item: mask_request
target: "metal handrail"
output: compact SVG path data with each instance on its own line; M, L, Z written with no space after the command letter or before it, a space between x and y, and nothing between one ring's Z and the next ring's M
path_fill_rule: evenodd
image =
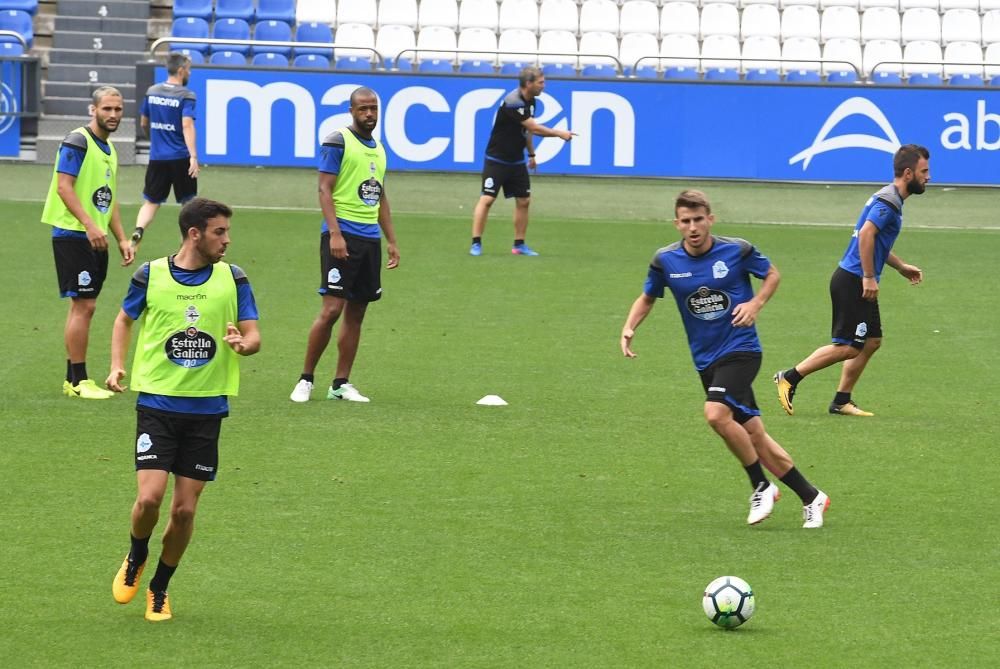
M822 64L848 64L860 80L861 74L857 67L851 62L846 60L826 59L793 58L785 59L774 59L755 57L742 57L738 58L720 57L667 56L660 56L644 56L636 60L633 67L637 67L642 60L678 60L687 61L696 60L699 64L699 69L703 69L703 61L707 60L714 61L722 61L739 63L752 62L797 63L815 63L820 64L822 70Z
M384 60L378 51L369 47L336 45L336 42L303 42L293 41L221 39L169 36L156 39L148 50L150 59L154 58L159 47L165 44L200 44L226 46L235 46L288 47L292 49L303 48L328 50L332 52L337 49L350 49L356 51L364 51L372 53L379 66L384 67Z
M577 58L582 57L596 57L608 59L614 62L618 76L622 76L624 69L622 63L619 58L606 54L582 52L522 52L503 50L493 51L469 47L461 49L427 48L412 47L398 52L393 60L395 64L403 53L415 53L426 52L484 54L494 56L495 62L499 62L499 55L524 55L531 56L537 66L544 57L561 56Z
M26 51L28 50L28 45L26 40L24 36L20 33L15 31L5 30L0 30L0 37L15 37L19 41Z

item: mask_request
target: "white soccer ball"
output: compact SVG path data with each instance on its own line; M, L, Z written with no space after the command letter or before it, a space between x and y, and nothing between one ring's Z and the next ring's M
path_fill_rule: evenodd
M723 576L714 580L706 586L703 598L703 606L705 613L714 624L727 629L732 629L741 625L751 618L755 609L755 595L747 582L740 578L733 576Z

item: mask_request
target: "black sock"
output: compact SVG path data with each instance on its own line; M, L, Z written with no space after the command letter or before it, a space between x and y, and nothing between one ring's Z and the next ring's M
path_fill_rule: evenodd
M67 358L66 365L66 381L72 385L73 378L72 377L72 365L71 361Z
M155 574L149 584L149 589L154 592L163 592L167 590L169 582L177 567L175 566L172 567L165 564L161 558L158 563Z
M524 245L524 239L515 239L514 242L514 246L520 246Z
M784 378L790 383L794 386L798 384L803 378L801 374L793 367L783 373Z
M750 479L751 485L755 490L762 486L766 487L769 482L761 466L760 459L751 464L744 467Z
M835 405L842 406L849 403L851 400L851 393L838 391L835 395L833 402Z
M348 383L348 378L335 378L332 383L332 386L334 390L338 389L345 384Z
M86 367L86 362L79 363L70 363L70 383L75 386L79 384L80 381L85 380L89 378Z
M780 477L781 481L795 492L800 498L804 505L811 503L818 494L818 490L806 480L804 476L793 466L784 476Z
M481 237L475 236L472 239L472 243L475 244L481 244Z
M303 380L313 384L314 381L314 374L310 374L302 373L300 376L300 380Z
M130 534L131 544L131 549L129 553L129 560L136 564L144 564L148 557L148 545L150 537L140 539Z

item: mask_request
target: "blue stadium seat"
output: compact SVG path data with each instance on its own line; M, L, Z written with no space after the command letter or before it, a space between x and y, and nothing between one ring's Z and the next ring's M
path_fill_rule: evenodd
M829 73L827 77L827 83L855 83L858 79L856 72L852 70L844 70L842 71L834 71Z
M659 75L655 66L653 65L639 65L633 69L631 74L636 78L643 79L656 79Z
M199 18L191 17L175 18L172 28L171 35L176 37L205 38L209 38L209 26L206 20ZM201 44L176 42L171 44L171 50L184 50L197 51L205 54L208 50L208 44Z
M295 23L295 18L296 4L295 0L259 0L256 12L256 18L258 22L263 21L282 21L291 25Z
M0 12L0 30L6 30L16 32L22 35L27 43L29 50L33 45L33 24L31 15L26 12L18 10L6 10ZM17 40L12 37L0 37L0 41L5 42Z
M175 19L188 17L201 19L207 21L211 19L213 11L212 0L174 0L173 5L173 15Z
M335 69L342 70L368 70L372 69L372 63L368 57L358 56L345 56L345 57L336 58Z
M739 72L734 68L712 68L705 71L704 75L704 79L710 81L739 81Z
M249 25L245 20L237 18L227 18L225 19L217 19L214 24L212 30L212 35L213 39L250 40L250 29ZM246 55L250 49L250 45L219 45L213 44L210 48L210 52L227 51L231 51Z
M257 21L254 32L254 39L268 41L292 41L292 36L290 24L281 21L273 20ZM291 55L291 47L263 46L253 46L254 53L279 53L288 57Z
M254 20L254 4L253 0L216 0L215 13L216 22L220 19L235 18L243 20L251 24Z
M897 85L902 83L901 75L897 72L886 72L876 71L871 74L870 78L873 83L880 84Z
M615 66L604 64L592 64L584 66L581 70L581 76L586 77L613 78L617 76L617 70Z
M295 57L293 63L294 67L301 68L330 69L330 60L327 56L318 54L300 54Z
M821 77L819 72L814 70L791 70L786 73L786 82L793 83L817 83L821 82Z
M493 63L491 61L475 60L470 61L462 61L459 66L459 72L464 73L480 73L493 74L495 70Z
M907 84L912 85L922 85L931 86L942 85L943 81L941 75L936 73L913 73L909 76Z
M24 53L24 47L18 42L6 42L0 41L0 57L13 57L25 54Z
M289 67L289 59L281 54L273 53L258 53L253 56L251 62L252 66L275 67Z
M411 59L407 57L399 58L398 61L393 61L393 59L388 57L384 59L385 67L388 70L394 69L399 71L410 72L413 70L413 64Z
M420 62L418 66L418 71L423 72L443 72L450 73L454 71L454 67L451 61L438 59L427 59ZM338 69L339 67L339 60L338 62Z
M0 0L0 10L18 10L26 12L33 16L37 13L38 7L38 0Z
M698 80L698 73L696 69L692 67L669 67L664 70L663 78L669 80Z
M246 65L246 55L242 53L234 51L216 51L211 54L209 63L213 65L238 65L242 66Z
M771 82L780 82L780 74L776 69L764 68L749 69L745 74L745 81Z
M188 56L192 64L205 64L205 59L204 55L202 52L185 48L176 48L176 46L171 43L171 51L177 51L183 53Z
M948 83L952 86L970 86L975 87L984 85L984 80L980 75L964 73L962 74L955 74L950 77Z
M992 77L989 83L990 86L999 87L1000 87L1000 75L997 75Z
M324 42L333 44L333 35L329 25L313 22L309 23L301 23L297 26L295 34L295 41L300 42ZM325 49L314 47L296 47L295 51L296 55L315 54L331 58L333 54L332 49Z
M499 74L507 76L517 76L525 66L530 64L525 62L508 62L502 64L499 70Z
M573 65L568 63L550 63L542 66L543 73L548 77L575 77L577 73Z

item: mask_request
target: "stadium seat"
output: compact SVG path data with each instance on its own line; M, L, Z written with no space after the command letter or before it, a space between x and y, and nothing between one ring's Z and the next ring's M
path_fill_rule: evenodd
M781 81L781 77L777 69L761 68L756 69L745 69L744 77L745 81L764 82L768 82L772 83Z
M661 41L660 48L661 59L660 64L665 79L698 79L700 53L697 36L689 34L666 35Z
M719 3L712 3L704 6L701 11L700 28L700 34L703 42L708 36L715 35L731 36L737 39L739 35L739 14L735 5Z
M709 81L740 81L739 69L730 67L713 67L705 70L703 76L704 80Z
M419 7L418 18L419 30L431 26L447 27L455 31L458 25L458 8L456 0L421 0Z
M529 65L534 65L534 63L527 61L508 61L510 62L505 62L500 65L498 73L503 76L517 76L523 68Z
M654 65L648 64L645 61L632 68L631 72L631 76L640 79L655 79L659 77L660 73ZM655 63L655 60L650 60L649 63Z
M254 33L254 40L265 41L292 41L292 37L291 28L289 24L282 21L274 20L266 20L256 22ZM279 53L287 57L291 56L291 47L265 46L255 46L253 48L253 53Z
M375 0L342 0L338 3L337 24L339 26L348 23L363 24L373 28L377 25L377 6Z
M852 70L841 70L839 71L831 71L826 80L828 83L839 84L850 84L858 82L858 75Z
M907 82L909 85L922 86L939 86L943 84L943 78L939 73L931 72L915 72L908 77Z
M313 22L326 24L331 26L336 23L337 11L337 4L335 0L298 0L296 7L296 16L295 18L297 23L308 23Z
M781 19L781 40L796 37L803 37L818 40L820 36L820 16L815 6L795 5L787 8L783 11Z
M948 80L948 84L951 86L976 87L980 87L984 86L984 81L982 76L977 74L964 73L951 76Z
M335 68L342 69L349 65L348 69L358 69L355 65L362 60L366 61L368 68L375 57L375 39L372 27L366 24L355 23L339 24L334 41L334 52Z
M372 69L372 61L370 57L355 55L350 55L346 56L338 56L335 61L334 68L338 70L367 71Z
M862 12L873 7L890 7L898 11L899 4L899 0L860 0L859 3L858 10Z
M785 77L785 81L789 83L821 83L821 77L818 70L803 70L787 70Z
M941 29L939 16L936 10L932 10L928 8L915 8L906 11L903 15L901 29L901 40L904 45L914 41L928 41L940 43L941 39Z
M886 7L873 7L865 11L861 19L861 42L865 43L872 40L885 40L900 41L900 15L896 10Z
M991 85L997 85L996 77L1000 77L1000 42L987 46L984 52L985 76L990 81Z
M827 81L857 81L859 72L862 72L862 52L860 44L856 40L834 39L824 43L822 56L824 61L845 61L840 63L834 62L828 62L823 64L823 72L827 77Z
M781 64L782 72L787 75L792 71L821 71L821 57L819 44L815 39L800 37L802 38L791 38L784 41L782 45Z
M415 49L416 45L416 37L413 29L407 26L397 25L388 25L380 27L376 39L375 48L383 59L387 68L397 68L403 70L409 70L412 66L412 62L416 57Z
M256 20L258 23L262 21L281 21L290 25L294 23L296 19L296 0L258 0L256 12ZM349 2L354 2L357 0L346 0Z
M771 6L778 8L780 4L780 0L741 0L736 4L740 7L744 9L752 5L766 5Z
M170 48L171 53L175 51L187 55L193 65L200 65L205 63L205 56L201 51L184 48L177 48L179 45L171 43Z
M250 40L250 26L245 20L237 18L227 18L225 19L217 19L214 23L212 29L212 38L230 40ZM211 53L226 51L235 52L245 56L250 50L250 45L225 45L211 44L210 49ZM212 59L213 65L218 63Z
M659 35L660 14L656 3L650 0L633 0L622 5L620 12L619 25L620 32L622 36L635 33L647 33L655 36Z
M32 16L36 15L38 8L38 0L0 0L0 11L7 10L14 10L23 11Z
M8 42L0 41L0 58L6 58L19 56L25 53L24 47L20 42L12 41ZM1 41L4 38L0 38Z
M943 70L941 46L936 42L925 40L908 42L903 48L904 75L910 79L909 83L923 83L929 85L936 85L942 83L942 74Z
M559 31L554 30L543 32L539 38L538 45L539 62L543 65L567 65L575 71L578 65L578 46L576 36L568 31Z
M626 74L648 78L650 74L638 72L636 68L637 62L640 68L652 70L654 78L658 69L658 61L655 57L659 55L659 43L654 35L647 33L627 33L622 37L619 52L619 57ZM645 60L638 62L645 57L652 57Z
M418 5L417 0L381 0L378 4L377 22L380 27L386 25L403 25L415 29L418 25Z
M33 28L33 23L31 15L26 12L19 10L6 10L0 12L0 30L6 30L19 33L25 39L28 49L32 48L34 39ZM12 37L0 37L0 41L17 41Z
M581 68L580 73L581 77L596 78L612 78L617 77L619 71L617 65L601 64L594 64L586 65Z
M417 36L417 52L416 61L418 65L425 60L436 60L454 63L457 58L457 45L455 32L450 28L442 26L429 26L421 29Z
M459 72L464 73L491 74L495 73L495 63L491 60L472 60L468 61L464 60L459 63Z
M254 22L255 9L253 0L216 0L215 13L215 19L217 24L220 19L240 19L248 23Z
M532 54L537 54L537 37L529 31L520 29L512 29L501 33L498 40L499 60L501 67L509 63L517 63L523 66L527 64L533 65L537 63L537 57Z
M329 25L322 23L311 22L309 23L301 23L296 27L295 36L295 42L316 42L333 43L333 34ZM325 49L318 47L295 47L295 55L313 54L325 56L328 59L332 57L332 49Z
M877 73L881 74L880 80L884 82L889 74L897 74L896 81L900 80L898 74L902 72L902 50L899 43L885 40L873 40L863 46L863 71L866 76L873 77Z
M740 46L736 37L729 35L710 35L702 41L701 55L702 59L701 64L705 79L717 81L739 79L740 55Z
M700 19L697 7L694 3L684 2L670 2L663 5L661 10L660 31L661 37L677 34L682 34L698 36L700 31Z
M538 33L538 5L536 0L502 0L499 6L498 29L502 31L512 29L523 29Z
M980 0L979 5L979 10L982 14L986 14L988 12L996 10L1000 10L1000 0Z
M985 47L996 43L1000 43L1000 10L990 10L983 15L981 21L982 43Z
M761 71L773 70L775 74L774 80L780 79L778 75L781 64L781 47L776 37L760 36L754 36L746 39L742 45L742 56L743 60L741 64L744 73L748 75L753 71L755 81L768 76Z
M743 11L740 26L740 39L744 41L749 37L760 36L778 38L781 33L780 27L781 23L780 15L776 6L764 4L754 4L746 7Z
M819 0L819 9L824 10L829 7L836 6L846 6L858 10L859 8L859 0Z
M806 6L818 9L821 3L820 0L780 0L779 4L782 10L794 6ZM856 0L853 6L856 6Z
M857 10L843 6L833 6L824 10L821 19L821 43L836 38L860 40L860 19Z
M194 17L176 18L172 25L171 35L175 37L192 38L203 38L207 39L209 36L209 26L206 20ZM174 42L171 45L172 50L184 50L197 51L205 54L208 50L208 44L203 44Z
M945 46L953 42L972 42L981 43L982 36L980 19L977 12L969 9L953 9L946 12L942 18L941 32L942 42Z
M425 73L429 72L444 73L450 73L454 72L454 64L452 60L446 59L438 59L423 59L418 64L418 71Z
M610 32L588 32L581 35L579 46L579 64L582 76L597 76L602 77L615 76L618 72L618 63L619 49L617 36ZM610 72L604 68L610 68Z
M577 71L573 64L566 63L543 63L541 66L544 75L549 78L571 78L577 76Z
M213 65L233 65L246 66L246 54L228 50L226 51L214 51L211 55L209 63Z
M951 42L944 48L944 72L946 77L953 78L964 75L972 75L979 76L981 81L984 72L983 67L983 51L977 42Z
M903 83L901 75L899 72L891 72L882 70L878 70L872 73L869 78L872 83L882 85L899 85Z
M491 68L497 57L497 36L491 29L480 27L462 29L458 36L457 47L460 51L458 58L460 62L473 61L491 63Z
M970 9L978 12L987 10L981 9L979 0L940 0L940 10L943 14L952 9Z
M482 28L490 30L496 33L498 29L498 6L496 0L464 0L460 3L458 22L460 31L470 28Z
M294 57L293 64L294 67L299 68L325 69L330 69L331 62L329 58L322 55L314 54L301 54ZM257 54L261 56L271 56L280 57L280 54Z
M619 32L619 12L617 4L611 0L584 0L580 9L580 31L581 35L588 32L608 32L617 36Z
M575 0L542 0L539 9L539 31L543 32L547 30L565 30L577 35L579 28L579 9Z
M932 9L937 13L939 10L939 0L899 0L899 12L904 12L913 8L927 8Z
M289 67L289 62L288 58L281 54L273 53L257 53L252 58L251 63L253 66L266 67ZM329 62L327 61L326 67L329 67Z
M213 14L213 5L212 0L174 0L173 5L173 16L175 20L179 18L197 18L207 21L211 19Z

